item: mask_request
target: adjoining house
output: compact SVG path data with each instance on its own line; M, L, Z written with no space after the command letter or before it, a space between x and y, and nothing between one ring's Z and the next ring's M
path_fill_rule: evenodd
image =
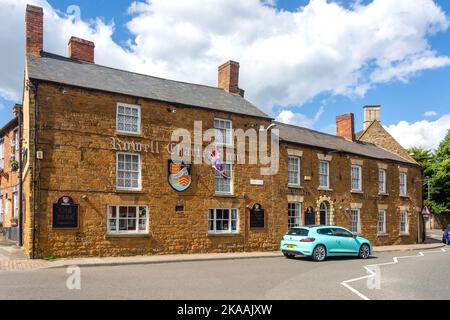
M19 221L19 175L18 171L19 167L19 130L18 115L20 106L16 104L13 108L13 118L4 127L0 129L0 225L8 238L15 241L19 241L19 229L18 225Z
M308 224L339 224L364 235L377 244L405 244L419 241L418 217L421 209L421 168L417 163L400 152L379 143L369 127L357 140L352 113L337 118L337 137L276 122L244 98L244 92L239 86L239 63L230 61L218 68L218 88L163 79L115 69L95 64L95 46L92 42L73 37L69 41L67 58L43 51L43 9L28 5L26 13L26 57L23 105L23 185L22 222L23 245L29 257L40 258L50 255L61 257L271 250L277 250L281 238L288 228ZM207 163L173 162L173 132L181 128L188 132L195 131L197 121L201 121L200 137L209 128L215 128L217 144L227 147L223 159L222 171L214 170ZM279 133L279 169L275 175L262 175L261 164L235 163L236 148L233 131L252 129L264 133L276 128ZM380 120L379 115L370 120L366 109L366 119L376 129ZM243 157L248 157L251 150L246 149Z

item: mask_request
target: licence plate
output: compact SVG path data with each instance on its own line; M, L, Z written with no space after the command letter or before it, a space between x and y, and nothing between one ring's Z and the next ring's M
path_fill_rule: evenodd
M295 249L297 247L293 245L285 245L285 248L291 249Z

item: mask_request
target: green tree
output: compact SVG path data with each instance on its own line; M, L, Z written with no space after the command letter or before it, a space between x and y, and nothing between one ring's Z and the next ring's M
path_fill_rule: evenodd
M441 213L445 211L450 211L450 129L446 136L436 151L431 164L431 172L432 172L430 184L432 199L430 203L433 213Z

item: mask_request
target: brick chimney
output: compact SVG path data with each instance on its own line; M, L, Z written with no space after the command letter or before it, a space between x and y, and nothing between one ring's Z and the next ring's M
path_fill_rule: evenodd
M239 88L239 70L240 66L238 62L232 61L231 60L221 65L218 69L218 87L230 93L238 94L244 97L244 90Z
M379 105L366 105L368 106L364 106L364 130L365 130L375 121L376 121L380 122L380 118L381 106Z
M43 48L43 9L40 7L29 5L27 5L25 23L26 21L26 53L38 56L40 55Z
M68 44L68 50L70 59L75 59L92 63L94 63L94 59L95 45L93 42L82 39L75 37L71 37Z
M355 141L355 133L354 118L354 114L352 113L348 113L343 115L337 116L336 121L337 136L343 137L347 140L351 141Z

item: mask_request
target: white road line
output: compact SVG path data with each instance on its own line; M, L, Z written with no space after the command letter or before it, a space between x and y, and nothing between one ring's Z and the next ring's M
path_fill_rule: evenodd
M369 279L376 276L376 274L372 269L371 271L370 267L378 267L382 266L398 264L399 263L399 259L418 258L423 257L425 256L424 252L419 252L418 255L410 256L403 256L395 257L393 258L393 262L389 262L377 264L368 265L364 266L364 268L369 274L369 275L356 278L347 280L341 282L341 285L345 287L364 300L370 300L370 298L369 298L348 284L350 283L366 279ZM445 251L447 250L442 248L440 251L428 251L425 253L438 253L447 252Z

